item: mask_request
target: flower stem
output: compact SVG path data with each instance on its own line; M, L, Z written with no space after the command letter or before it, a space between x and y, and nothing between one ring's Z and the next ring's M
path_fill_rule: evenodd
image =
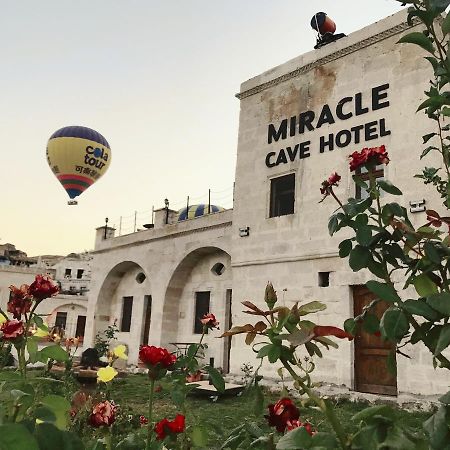
M282 359L281 361L290 374L297 382L308 396L321 410L327 418L333 429L340 443L342 449L346 450L349 449L348 440L346 435L333 409L327 406L324 400L314 394L312 390L307 386L303 382L301 378L295 372L288 362Z
M106 446L106 450L112 450L112 438L111 433L108 427L105 432L105 436L104 441Z
M152 377L150 380L150 390L149 401L148 414L147 435L147 444L146 449L150 449L151 437L153 428L152 425L152 415L153 407L154 387L155 381Z

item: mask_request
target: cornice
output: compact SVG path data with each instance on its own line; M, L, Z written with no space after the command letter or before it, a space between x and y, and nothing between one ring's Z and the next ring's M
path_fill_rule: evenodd
M297 77L310 71L315 68L336 60L381 41L396 35L416 25L420 22L416 17L411 26L406 22L401 23L391 28L371 36L356 43L343 48L285 74L247 90L236 94L235 96L240 100L251 96L284 82Z
M163 240L177 238L183 236L221 228L231 227L232 223L231 221L228 221L217 224L176 232L134 241L103 248L97 250L91 251L91 254L99 254L108 252L113 251L127 247L131 247L144 245L149 243L158 241Z

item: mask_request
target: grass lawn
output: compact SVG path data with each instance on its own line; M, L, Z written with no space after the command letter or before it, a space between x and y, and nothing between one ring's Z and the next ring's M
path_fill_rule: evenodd
M250 396L221 398L215 402L203 397L189 397L187 408L187 424L201 424L207 431L209 437L208 449L219 449L232 429L247 420L256 421L259 425L266 428L266 423L263 416L254 416L254 399ZM122 379L116 379L113 384L110 397L119 404L125 404L131 409L133 414L140 414L147 415L148 379L145 375L131 375ZM161 384L162 388L161 392L156 393L156 399L154 411L154 420L161 420L164 416L173 419L178 412L171 399L169 385ZM356 425L349 419L355 414L366 407L368 403L344 401L335 401L335 410L338 417L348 431L354 431ZM422 430L422 423L431 414L426 412L409 412L398 409L397 412L402 422L418 431ZM301 410L301 419L310 421L318 431L330 431L328 424L324 419L321 412L310 408ZM270 392L265 399L265 405L276 402L280 397Z

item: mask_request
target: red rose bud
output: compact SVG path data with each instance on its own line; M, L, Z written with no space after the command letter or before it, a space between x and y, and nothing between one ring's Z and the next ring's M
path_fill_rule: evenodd
M354 339L354 336L339 328L331 326L315 326L313 330L313 333L315 337L335 336L336 337L342 339L346 338L350 340Z
M384 145L379 147L369 148L365 148L359 152L356 151L349 156L350 160L350 171L353 171L359 168L368 164L376 165L383 164L387 165L390 161Z
M39 302L47 298L51 297L55 295L59 292L59 288L52 281L48 276L36 275L35 280L29 287L29 294L35 298Z
M10 298L7 305L7 311L13 314L14 319L20 319L22 315L29 312L31 308L32 304L31 297L28 291L29 286L24 284L19 289L15 286L11 285L9 288L11 292Z
M170 421L166 418L162 419L161 421L156 424L154 430L157 435L157 440L162 440L168 436L172 436L176 434L184 432L185 426L185 416L178 414L173 421Z
M2 338L5 340L14 340L21 337L24 333L24 326L23 322L13 319L14 320L9 320L3 323L0 328L0 332L2 333Z
M91 426L98 428L104 426L109 426L113 424L116 418L115 416L117 408L113 402L103 401L95 405L89 418L89 422Z
M288 424L299 419L300 413L298 408L294 404L291 399L287 398L283 398L276 403L268 405L269 415L265 415L266 419L267 419L270 426L274 426L280 432L284 432L288 426Z
M322 200L329 195L330 195L332 190L333 186L337 187L340 180L341 180L341 176L335 172L330 175L328 179L323 181L322 183L322 187L320 189L321 194L325 196Z
M216 328L218 329L219 327L219 323L216 319L214 315L215 314L209 313L207 314L205 314L201 320L200 318L200 322L206 327L211 329Z

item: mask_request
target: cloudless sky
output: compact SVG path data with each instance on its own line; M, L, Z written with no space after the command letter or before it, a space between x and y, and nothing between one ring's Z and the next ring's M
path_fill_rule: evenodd
M238 130L239 102L234 96L243 81L312 49L316 41L308 22L316 11L325 11L338 24L338 32L350 33L400 10L400 4L394 0L329 0L319 1L289 0L64 0L3 0L0 22L0 96L0 133L2 145L0 152L0 196L1 206L0 243L10 242L30 254L64 254L92 249L96 227L103 225L106 216L117 228L122 215L122 234L134 230L134 211L138 211L138 224L149 223L151 206L163 207L166 196L174 209L182 208L189 194L192 203L206 201L209 187L213 192L213 203L231 207ZM45 156L46 142L54 131L66 125L84 125L95 129L106 137L112 148L112 161L108 172L79 198L79 206L68 206L65 192L48 167Z

